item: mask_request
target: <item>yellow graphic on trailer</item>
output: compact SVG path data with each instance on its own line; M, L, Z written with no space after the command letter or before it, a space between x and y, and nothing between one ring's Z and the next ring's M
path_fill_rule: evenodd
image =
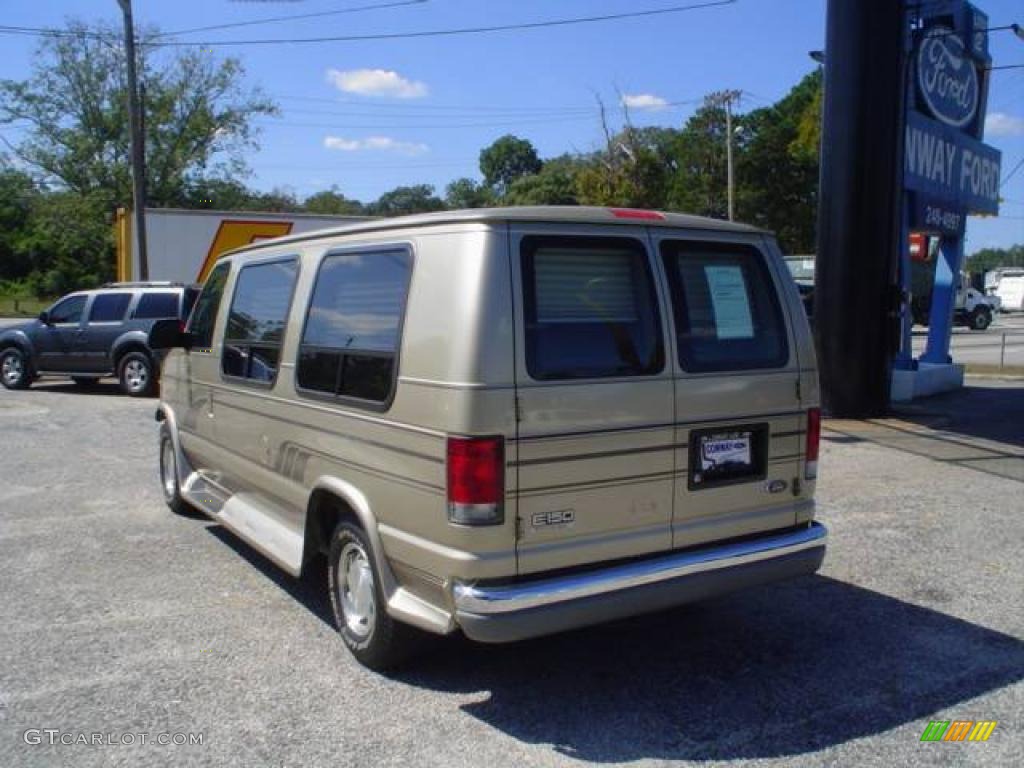
M293 222L271 221L239 220L226 219L221 221L203 264L197 277L197 282L203 282L221 255L230 250L262 240L283 236L291 233Z

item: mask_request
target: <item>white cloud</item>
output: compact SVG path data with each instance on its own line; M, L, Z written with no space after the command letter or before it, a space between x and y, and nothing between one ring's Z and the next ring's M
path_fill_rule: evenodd
M985 124L985 130L986 136L1024 136L1024 118L1014 116L1001 112L993 112L987 116Z
M372 151L388 151L406 155L419 155L429 151L429 147L422 143L400 141L389 137L379 136L373 136L362 139L351 139L335 136L326 136L323 143L325 148L335 150L349 152Z
M393 70L371 69L362 69L343 71L331 68L327 72L327 80L341 91L354 94L387 96L404 99L423 98L429 93L426 83L406 79Z
M646 93L642 94L624 94L622 97L622 104L626 107L634 109L657 111L663 109L668 106L667 100L661 97L651 94Z

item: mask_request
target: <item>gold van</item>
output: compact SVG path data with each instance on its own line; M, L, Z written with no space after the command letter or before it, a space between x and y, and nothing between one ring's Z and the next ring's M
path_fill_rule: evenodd
M801 300L773 237L759 229L715 220L631 209L541 207L449 212L376 221L252 244L223 256L208 278L184 331L170 321L153 328L150 344L167 349L158 414L162 489L171 508L198 507L295 577L317 556L327 556L330 594L340 635L359 661L375 669L391 666L415 646L418 631L463 634L486 643L518 640L664 608L757 584L817 571L825 554L826 528L813 521L820 421L815 355Z

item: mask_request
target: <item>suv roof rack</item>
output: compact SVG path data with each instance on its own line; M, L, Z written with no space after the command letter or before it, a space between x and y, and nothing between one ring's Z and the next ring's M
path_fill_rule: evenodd
M116 288L125 288L170 287L185 287L185 283L169 281L129 281L127 282L112 282L106 283L100 286L101 289Z

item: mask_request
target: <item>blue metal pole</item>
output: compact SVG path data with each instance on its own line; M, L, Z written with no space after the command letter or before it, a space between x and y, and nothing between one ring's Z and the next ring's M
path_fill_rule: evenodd
M956 293L959 284L964 242L962 237L943 237L936 264L935 279L931 303L929 332L926 350L921 358L921 362L936 364L946 364L952 362L949 352Z

